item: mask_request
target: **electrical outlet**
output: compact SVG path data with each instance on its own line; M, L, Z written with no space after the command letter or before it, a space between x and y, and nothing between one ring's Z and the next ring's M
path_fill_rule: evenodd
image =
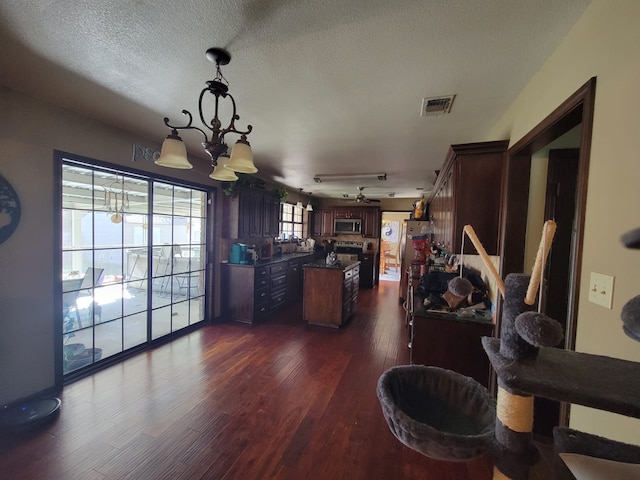
M612 309L612 305L614 282L614 277L612 276L591 272L589 288L589 295L588 297L590 302L597 304L609 309Z

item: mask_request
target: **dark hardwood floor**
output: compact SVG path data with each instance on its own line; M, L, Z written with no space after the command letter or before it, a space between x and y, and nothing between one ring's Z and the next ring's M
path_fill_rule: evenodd
M379 375L390 366L409 363L403 312L399 304L397 282L382 282L376 290L361 290L356 315L341 329L306 326L301 319L301 304L292 305L255 327L229 323L209 326L65 387L59 419L32 434L6 436L0 441L0 479L130 479L354 479L489 480L493 469L488 456L469 462L453 463L431 460L402 445L388 430L375 391Z

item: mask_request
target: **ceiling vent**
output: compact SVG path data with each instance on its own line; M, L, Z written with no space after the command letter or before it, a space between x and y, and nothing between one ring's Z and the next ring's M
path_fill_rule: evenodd
M433 97L424 97L422 103L421 116L430 116L435 115L446 114L450 112L455 95L449 95L451 96Z

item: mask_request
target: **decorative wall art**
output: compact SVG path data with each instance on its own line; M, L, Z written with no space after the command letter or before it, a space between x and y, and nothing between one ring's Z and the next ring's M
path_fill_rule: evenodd
M5 241L13 234L17 227L21 216L21 208L19 199L16 192L8 181L0 174L0 245Z
M388 241L392 243L397 243L398 241L399 221L388 221L383 224L382 229L382 241Z

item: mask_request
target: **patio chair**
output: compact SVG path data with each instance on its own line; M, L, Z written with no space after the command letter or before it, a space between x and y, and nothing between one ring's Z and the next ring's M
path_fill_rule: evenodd
M78 284L77 285L66 283L66 287L70 290L63 293L63 314L65 322L72 322L69 324L69 330L72 329L73 320L70 314L74 313L79 327L82 328L82 323L77 301L80 296L92 296L92 287L101 285L103 278L103 273L104 269L98 268L88 267L83 278L75 280ZM94 316L97 315L100 320L102 307L92 300L91 305Z

